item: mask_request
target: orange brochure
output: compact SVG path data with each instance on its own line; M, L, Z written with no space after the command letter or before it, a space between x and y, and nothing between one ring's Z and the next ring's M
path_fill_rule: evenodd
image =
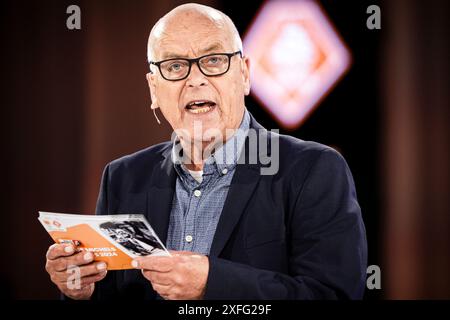
M170 254L167 250L143 215L139 214L103 215L85 215L56 213L39 211L39 220L56 243L71 243L75 246L77 251L93 252L96 261L102 261L106 262L108 270L115 270L132 269L131 262L136 257L149 255L170 256Z

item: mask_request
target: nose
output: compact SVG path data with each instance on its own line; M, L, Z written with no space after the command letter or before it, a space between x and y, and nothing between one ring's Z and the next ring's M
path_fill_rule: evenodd
M188 75L186 85L189 87L195 87L206 86L208 82L206 77L200 70L197 64L198 63L193 63L191 67L190 74Z

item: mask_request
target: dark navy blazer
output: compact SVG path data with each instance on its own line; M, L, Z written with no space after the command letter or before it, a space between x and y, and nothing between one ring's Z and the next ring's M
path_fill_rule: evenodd
M209 257L210 267L204 299L359 299L363 296L366 276L367 250L365 231L351 173L343 157L333 149L317 143L303 141L289 136L277 135L279 144L279 171L274 175L260 175L261 168L268 165L260 162L251 164L238 164L214 237ZM165 142L114 161L107 165L104 171L96 210L96 214L115 214L138 213L144 214L162 241L166 241L176 176L171 159L171 142ZM137 269L121 271L110 271L105 279L96 284L93 299L153 299L157 296L150 284ZM250 127L266 133L259 138L259 143L267 143L270 152L270 138L276 134L264 130L252 116ZM247 140L245 146L246 155L251 149Z

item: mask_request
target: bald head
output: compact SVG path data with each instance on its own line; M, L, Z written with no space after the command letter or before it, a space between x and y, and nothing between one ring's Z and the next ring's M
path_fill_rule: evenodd
M165 15L155 24L150 33L147 48L147 55L148 61L155 61L159 59L158 54L158 49L172 33L181 32L189 32L189 28L193 21L197 23L201 23L205 32L220 32L231 45L233 51L242 51L242 42L238 32L232 20L226 15L220 11L210 7L198 4L191 3L178 6Z

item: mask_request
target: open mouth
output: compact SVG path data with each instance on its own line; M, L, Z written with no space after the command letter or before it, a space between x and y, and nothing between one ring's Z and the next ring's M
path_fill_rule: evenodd
M206 113L214 109L216 105L216 103L212 101L208 100L193 100L186 105L185 108L189 113L195 114L199 114Z

